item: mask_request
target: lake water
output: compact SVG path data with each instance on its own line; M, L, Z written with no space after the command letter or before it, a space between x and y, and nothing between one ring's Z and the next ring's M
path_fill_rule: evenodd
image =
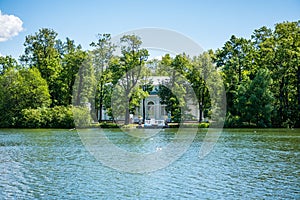
M139 174L122 172L105 166L91 155L82 143L77 131L59 130L21 130L1 129L0 134L0 199L300 199L300 130L271 129L267 130L224 130L214 148L204 159L199 159L198 155L205 133L199 133L190 147L179 159L165 168L152 172ZM129 135L125 135L113 130L106 130L107 136L121 148L137 151L149 151L157 149L158 144L162 148L171 141L174 135L174 130L168 129L152 137L138 139Z

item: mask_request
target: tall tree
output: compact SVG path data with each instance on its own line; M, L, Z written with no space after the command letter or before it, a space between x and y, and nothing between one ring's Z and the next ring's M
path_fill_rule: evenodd
M296 125L300 127L299 115L300 111L300 51L299 47L300 43L300 21L296 22L287 22L276 24L274 32L274 39L276 46L275 52L276 72L273 74L276 75L279 80L279 97L280 101L279 112L283 117L282 120L284 124L290 121L292 126Z
M188 70L190 69L190 61L186 55L182 54L175 56L175 59L171 58L169 54L166 54L162 59L161 63L165 71L170 79L165 81L164 85L160 85L159 89L158 94L161 100L161 104L166 105L166 111L171 113L171 117L174 121L179 122L185 119L195 117L190 114L191 109L189 108L188 101L192 97L188 95L192 91L189 91L190 87L189 86L188 79L186 78Z
M299 32L299 21L297 22L285 22L276 24L274 31L265 27L255 30L252 38L254 41L256 52L255 61L258 66L269 69L273 82L271 85L271 90L274 94L272 122L274 126L281 126L288 123L291 126L300 126L299 120L300 106L300 90L299 92L300 84L300 76L299 59L300 51L298 47L300 42Z
M57 101L58 105L62 105L66 106L72 104L73 87L75 83L76 76L79 71L79 69L83 64L86 59L88 59L88 56L86 52L82 50L81 46L79 45L75 45L74 41L68 38L66 38L66 42L62 43L62 44L61 48L56 47L60 49L60 53L62 57L61 62L62 60L62 70L57 79L57 84L55 90L55 91L58 95L59 93Z
M198 101L199 113L199 122L201 122L202 121L204 117L208 117L209 110L211 105L210 101L211 102L208 89L206 85L206 83L212 75L213 64L212 63L209 53L205 52L204 53L199 55L199 56L193 58L192 64L189 70L188 69L187 77L192 84L192 86Z
M271 127L271 120L272 106L273 96L270 90L271 79L269 71L266 69L260 69L257 73L253 80L248 79L243 82L239 87L237 92L238 94L237 108L238 108L240 115L240 123L248 122L249 127L252 122L258 127Z
M90 57L87 57L84 61L80 67L78 72L76 76L75 82L73 88L73 105L78 106L87 106L85 105L93 106L94 104L94 95L96 84L96 80L93 65L92 67L92 62Z
M234 116L239 115L236 105L237 100L238 96L237 91L238 87L245 78L249 77L253 78L256 70L256 67L253 62L254 50L251 41L243 38L239 38L232 36L229 41L227 41L222 49L218 49L215 54L214 61L219 69L220 69L222 73L226 91L227 103L227 111L230 116Z
M52 101L52 105L57 105L58 103L57 99L59 98L59 94L55 92L57 85L57 79L62 70L61 60L60 59L61 57L60 52L56 48L57 38L56 40L57 34L55 31L51 29L43 28L33 35L26 36L25 43L24 42L25 50L25 54L21 56L20 60L30 67L36 67L40 72L42 77L47 81Z
M111 41L111 35L109 34L98 34L98 40L97 42L93 42L89 45L94 48L91 52L96 80L97 80L97 90L96 97L95 101L97 110L99 110L98 121L102 121L102 114L104 103L105 96L107 91L105 87L107 83L111 82L111 72L110 74L108 68L109 66L114 52L116 47Z
M122 54L120 58L120 65L114 65L113 71L114 75L113 82L115 84L119 83L122 88L123 98L124 96L125 112L125 124L129 124L130 105L133 99L133 93L137 91L143 92L141 89L135 88L139 82L143 79L143 68L147 59L149 55L147 49L141 49L142 40L138 36L134 35L125 35L120 39L121 45L121 52Z

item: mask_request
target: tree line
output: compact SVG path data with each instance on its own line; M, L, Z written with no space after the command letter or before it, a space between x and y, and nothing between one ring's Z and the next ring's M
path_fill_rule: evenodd
M26 36L24 44L25 50L18 61L10 56L0 56L0 127L73 127L76 123L88 125L92 121L103 121L101 112L105 111L113 121L123 116L125 125L129 123L129 114L135 113L141 101L147 97L153 89L152 83L146 77L159 75L170 77L166 85L160 85L158 91L161 103L166 105L166 111L172 114L172 120L178 122L184 118L192 119L196 116L188 116L187 101L192 98L198 103L199 121L210 118L213 112L218 112L212 103L212 94L208 88L209 82L219 82L213 79L215 72L222 76L222 83L226 91L226 108L217 108L226 110L225 127L300 127L300 31L299 22L285 22L276 24L273 30L264 26L255 30L249 39L233 36L220 48L215 51L211 50L194 57L182 53L174 56L167 54L163 56L161 60L148 60L149 52L141 47L142 39L135 35L125 35L121 37L119 46L113 43L110 34L99 34L96 41L90 43L91 50L86 51L72 40L68 38L64 41L57 38L58 34L52 29L44 28L32 35ZM185 79L189 82L195 97L191 97ZM117 56L115 52L119 47L121 54ZM87 104L91 106L88 110Z

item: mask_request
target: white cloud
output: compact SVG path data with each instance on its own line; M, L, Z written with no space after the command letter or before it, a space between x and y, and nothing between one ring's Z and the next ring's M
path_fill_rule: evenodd
M17 17L13 15L10 15L2 14L0 10L0 42L6 41L7 40L13 37L18 35L23 29L22 25L23 23L20 18Z

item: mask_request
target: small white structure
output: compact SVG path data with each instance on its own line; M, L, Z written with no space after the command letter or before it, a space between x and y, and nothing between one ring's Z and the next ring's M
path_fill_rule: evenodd
M169 81L171 79L167 76L151 76L147 78L148 83L149 81L153 86L153 88L149 95L144 101L145 108L143 109L143 100L141 100L140 105L138 108L136 108L135 114L130 116L131 122L132 123L138 123L142 121L143 121L142 117L145 116L145 122L144 127L155 125L153 126L163 126L165 125L165 121L170 121L171 117L171 113L167 113L166 109L166 105L160 104L161 100L159 96L158 95L159 85L166 85L165 83ZM197 108L198 105L193 105L193 104L192 100L189 105L190 110L189 112L195 119L199 119L199 111ZM102 119L109 119L109 116L107 114L106 110L102 110ZM145 111L145 115L144 115L143 110L146 110Z
M160 99L158 95L159 86L160 84L164 84L164 82L169 80L169 77L165 76L152 76L148 78L148 81L152 83L153 87L153 88L149 95L145 100L145 120L152 120L150 123L155 124L155 121L152 121L155 120L165 120L168 118L168 114L165 109L166 106L160 103ZM143 116L143 101L140 102L140 107L135 112L139 114L137 115Z
M151 121L150 123L157 125L159 122L159 126L164 126L164 121L169 121L171 118L171 113L167 113L166 109L166 105L164 105L160 103L160 99L158 95L159 85L165 85L164 83L168 82L171 79L167 76L149 76L148 81L152 83L153 87L153 88L149 95L145 100L145 120L154 120L156 121ZM195 119L199 119L199 112L198 105L194 105L195 102L191 101L188 101L188 106L190 109L189 114L191 114ZM135 118L138 118L138 116L143 116L143 101L141 101L140 106L140 107L136 109L136 113ZM145 122L146 125L146 121Z

